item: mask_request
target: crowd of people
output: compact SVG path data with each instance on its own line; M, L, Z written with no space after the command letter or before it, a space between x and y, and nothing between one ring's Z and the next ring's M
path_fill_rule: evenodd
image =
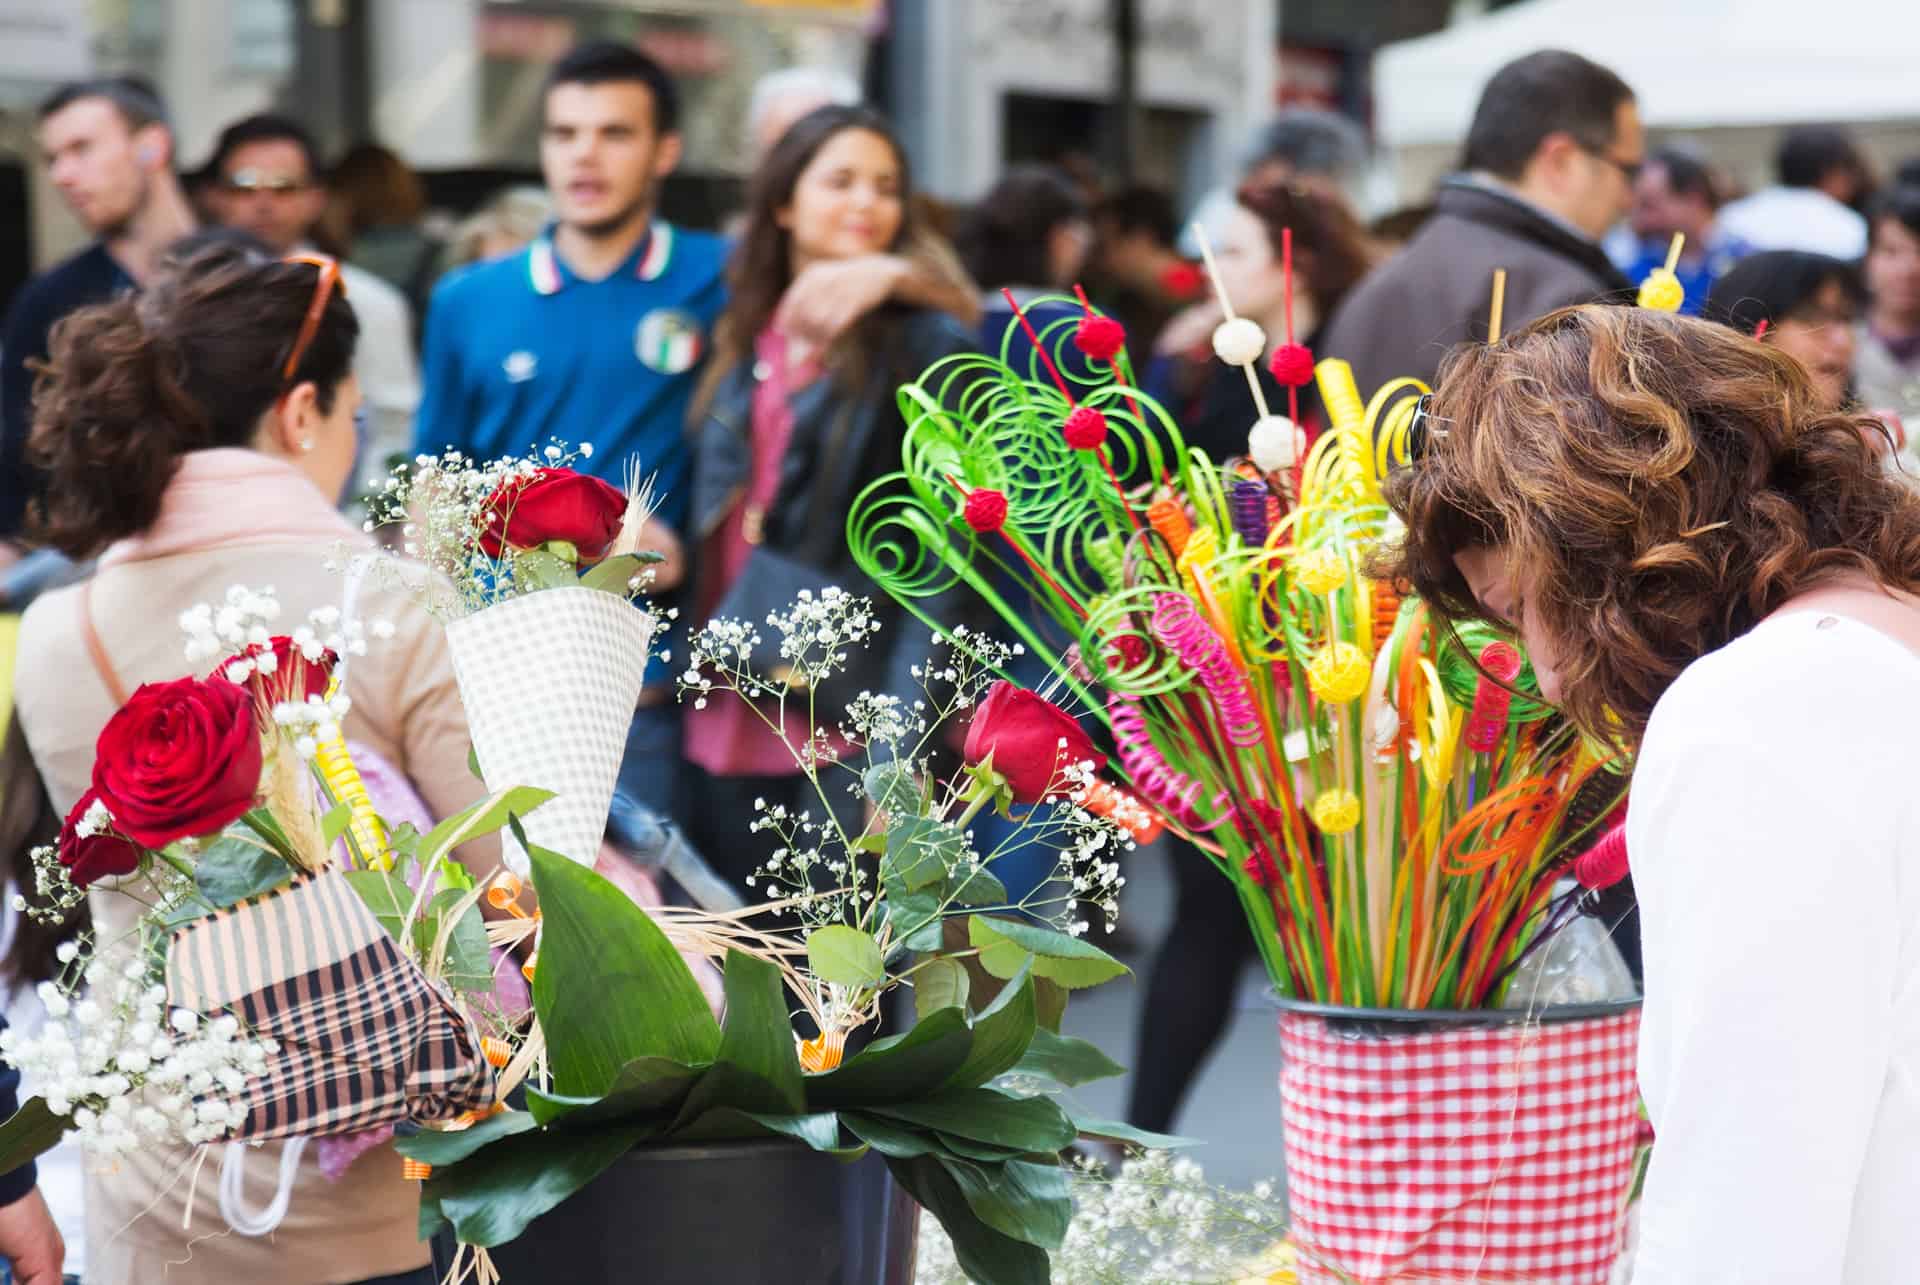
M960 211L920 195L896 132L842 77L801 69L772 76L753 97L746 207L724 232L678 227L658 214L660 186L680 162L679 97L669 75L631 47L591 44L556 64L543 93L542 186L503 190L450 232L430 234L423 184L390 150L360 145L329 167L298 120L261 114L230 125L193 181L184 180L164 104L140 81L108 78L65 87L40 108L38 132L55 189L97 239L19 291L0 340L0 601L24 617L2 800L11 871L85 788L85 753L124 689L181 668L161 623L237 581L272 581L295 615L339 592L321 572L325 548L365 537L337 511L393 460L424 451L487 458L557 441L594 448L580 466L618 483L637 466L661 500L646 542L664 554L654 589L689 625L717 615L760 617L809 587L860 584L843 532L852 497L898 463L903 424L893 389L945 355L977 350L1028 362L1010 308L1032 306L1042 327L1076 286L1125 325L1130 367L1196 445L1220 461L1243 454L1253 413L1243 374L1214 361L1209 338L1222 316L1166 193L1145 186L1103 191L1052 167L1017 167ZM1736 199L1711 158L1677 146L1648 150L1632 86L1581 56L1549 50L1515 60L1486 86L1456 172L1424 206L1369 223L1352 195L1366 140L1341 118L1289 111L1256 139L1240 173L1196 211L1237 312L1353 366L1363 391L1407 375L1431 381L1456 343L1488 338L1498 268L1508 330L1574 303L1628 303L1680 233L1684 308L1763 341L1804 368L1824 408L1873 411L1898 471L1904 418L1920 414L1920 165L1879 183L1853 141L1831 128L1787 131L1774 185ZM56 1281L61 1233L95 1280L142 1280L142 1264L168 1262L170 1280L263 1279L325 1242L333 1279L400 1284L432 1280L396 1182L302 1186L266 1260L259 1243L178 1231L186 1208L136 1219L172 1182L169 1155L87 1177L82 1230L77 1170L59 1179L56 1233L28 1172L0 1181L0 1249L26 1282ZM684 711L654 662L632 723L615 815L673 819L723 876L743 885L760 858L743 825L756 797L798 805L801 780L783 745L737 705ZM1136 1126L1165 1132L1229 1016L1252 942L1233 890L1197 852L1175 852L1173 925L1148 974L1128 1115ZM353 668L355 727L442 814L472 797L463 724L443 640L397 603L402 660ZM925 639L899 619L864 679L900 691ZM16 996L46 975L55 941L20 932L6 963ZM1309 388L1300 415L1309 435L1325 424ZM111 893L95 892L91 913L112 924Z

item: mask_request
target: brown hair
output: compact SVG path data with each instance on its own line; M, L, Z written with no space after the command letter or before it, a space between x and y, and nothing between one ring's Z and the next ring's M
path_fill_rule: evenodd
M162 270L146 292L73 312L53 329L49 359L38 367L29 455L48 474L44 500L36 503L32 526L40 539L78 558L151 526L180 455L194 450L251 445L259 420L286 390L303 381L316 384L320 411L329 411L340 382L349 374L359 326L338 288L290 381L280 376L315 295L319 269L312 262L263 259L242 245L216 243Z
M0 882L10 882L17 893L28 893L35 883L31 852L37 846L57 844L62 824L33 761L18 717L10 722L0 743ZM53 924L23 914L16 917L12 937L0 962L0 988L52 979L58 971L57 946L89 930L92 922L87 904L83 899L65 919Z
M1287 182L1245 184L1235 193L1238 203L1263 221L1276 258L1281 253L1283 230L1291 228L1296 252L1301 256L1295 267L1300 281L1322 319L1330 315L1347 293L1371 267L1364 231L1347 209L1331 199Z
M357 235L377 226L414 225L428 209L427 191L418 176L392 151L377 144L362 143L347 151L332 171L329 187L344 202L349 233Z
M1891 590L1920 590L1920 494L1881 470L1865 417L1822 411L1803 368L1779 351L1709 322L1646 309L1591 305L1551 313L1496 345L1461 346L1442 367L1424 454L1388 480L1387 497L1408 528L1402 543L1383 552L1377 574L1406 579L1441 614L1455 618L1488 618L1454 564L1454 554L1477 545L1505 548L1518 601L1534 626L1558 645L1565 711L1587 732L1637 746L1659 697L1689 663L1740 636L1789 599L1840 572L1864 572Z

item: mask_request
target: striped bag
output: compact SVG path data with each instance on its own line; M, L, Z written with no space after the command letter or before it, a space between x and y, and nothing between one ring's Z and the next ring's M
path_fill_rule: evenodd
M246 1117L230 1136L241 1139L339 1135L405 1119L426 1123L448 1121L492 1104L494 1079L469 1021L403 952L339 872L326 870L194 922L174 933L166 966L169 1003L208 1016L231 1014L252 1034L278 1041L278 1052L245 1089Z

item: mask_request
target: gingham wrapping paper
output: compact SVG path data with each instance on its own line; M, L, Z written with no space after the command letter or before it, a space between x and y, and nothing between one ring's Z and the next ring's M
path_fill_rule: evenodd
M279 1044L264 1073L246 1082L247 1116L229 1135L241 1139L342 1135L405 1119L436 1123L491 1104L494 1080L472 1025L397 945L339 871L330 870L223 909L175 932L168 952L167 983L170 1003L210 1016L229 1012L253 1035L271 1037Z
M1639 1011L1563 1022L1457 1028L1386 1036L1343 1033L1323 1018L1289 1013L1280 1018L1283 1064L1280 1078L1289 1201L1304 1281L1521 1281L1533 1284L1606 1282L1620 1246L1637 1129L1635 1058Z
M491 792L523 784L554 791L557 796L521 820L531 842L592 866L603 837L618 771L644 674L650 619L617 595L595 589L570 587L537 591L503 601L446 626L451 655L483 777ZM510 833L502 833L506 865L526 875L527 857Z

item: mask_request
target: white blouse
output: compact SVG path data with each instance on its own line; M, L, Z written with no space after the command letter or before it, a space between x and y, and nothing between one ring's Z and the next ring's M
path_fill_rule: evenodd
M1920 732L1920 657L1883 633L1845 617L1811 611L1779 615L1687 669L1657 704L1634 774L1628 825L1629 853L1641 910L1647 989L1638 1071L1656 1135L1643 1208L1635 1285L1920 1282L1920 805L1916 734Z

